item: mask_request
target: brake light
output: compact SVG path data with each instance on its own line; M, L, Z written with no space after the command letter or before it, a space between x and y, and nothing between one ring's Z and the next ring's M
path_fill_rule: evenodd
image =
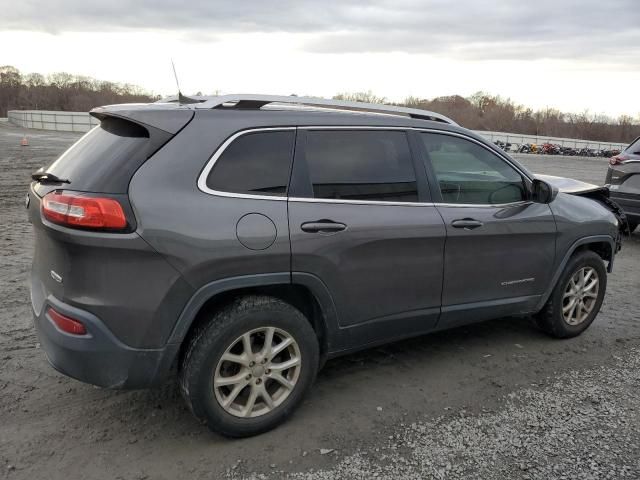
M626 155L622 154L614 156L609 160L610 165L614 166L616 165L623 164L628 158Z
M47 311L48 315L57 327L64 332L75 335L85 335L87 331L84 325L79 321L62 314L53 309L54 308L49 307Z
M42 202L42 214L48 220L54 223L70 227L115 230L119 230L127 227L127 221L122 207L118 201L112 198L92 197L70 193L59 193L54 191L44 196Z

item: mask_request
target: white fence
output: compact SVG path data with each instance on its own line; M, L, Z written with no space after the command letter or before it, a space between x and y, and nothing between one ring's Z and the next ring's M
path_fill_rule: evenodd
M10 110L7 115L10 123L27 128L62 131L81 132L86 132L99 123L97 119L84 112L41 111L37 110ZM491 142L500 141L513 144L532 144L541 145L545 143L558 144L565 147L594 149L599 150L608 150L617 149L624 150L627 144L542 136L486 131L475 131L475 133L486 138Z
M29 110L11 110L7 112L9 121L13 124L27 128L61 131L78 132L87 132L94 126L100 123L96 118L92 117L86 112L73 112L51 111Z
M628 146L626 144L575 139L554 137L518 134L501 132L483 131L475 131L475 133L486 138L492 142L499 141L514 145L527 144L535 144L539 146L545 143L556 144L566 147L581 149L583 148L597 150L611 150L616 149L623 150Z

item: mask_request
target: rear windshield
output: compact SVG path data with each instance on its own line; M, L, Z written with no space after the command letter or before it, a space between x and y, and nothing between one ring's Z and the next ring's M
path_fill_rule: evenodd
M132 122L112 117L108 117L102 121L100 125L91 130L57 159L46 171L70 182L69 189L77 190L118 193L125 193L130 179L134 172L146 159L149 153L149 135L146 129Z
M625 151L629 153L638 154L640 154L640 137L637 137L635 141L630 144Z

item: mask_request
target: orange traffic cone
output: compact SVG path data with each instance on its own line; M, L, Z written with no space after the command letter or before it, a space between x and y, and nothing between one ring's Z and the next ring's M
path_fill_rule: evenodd
M20 143L21 146L29 146L29 142L25 134L22 139Z

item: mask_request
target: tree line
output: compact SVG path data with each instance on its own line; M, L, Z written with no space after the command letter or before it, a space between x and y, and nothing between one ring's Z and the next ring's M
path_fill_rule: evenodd
M628 116L622 116L616 119L587 112L579 113L566 113L550 108L535 111L510 100L483 92L478 92L467 98L458 95L425 99L409 97L396 105L435 111L451 118L464 127L475 130L499 131L513 133L627 143L640 135L640 117L634 119ZM45 76L38 73L22 74L17 68L3 65L0 69L0 117L6 117L8 109L24 110L28 109L74 111L87 111L97 106L118 103L155 101L160 98L135 85L117 83L61 72ZM336 99L376 103L389 103L386 98L378 96L370 92L336 94Z
M17 68L10 66L0 66L0 117L7 117L7 110L36 110L87 111L98 106L119 103L155 101L158 97L154 97L138 86L99 80L90 77L74 75L65 72L55 73L47 76L37 73L22 74Z
M613 119L604 115L592 114L587 111L580 113L565 113L553 108L535 111L510 100L483 92L478 92L467 98L458 95L424 99L410 97L395 105L430 110L445 115L466 128L474 130L493 131L534 135L592 140L605 142L628 143L640 135L640 116L636 119L626 115ZM386 98L378 96L370 92L360 92L358 93L344 93L333 97L337 99L375 103L389 103Z

